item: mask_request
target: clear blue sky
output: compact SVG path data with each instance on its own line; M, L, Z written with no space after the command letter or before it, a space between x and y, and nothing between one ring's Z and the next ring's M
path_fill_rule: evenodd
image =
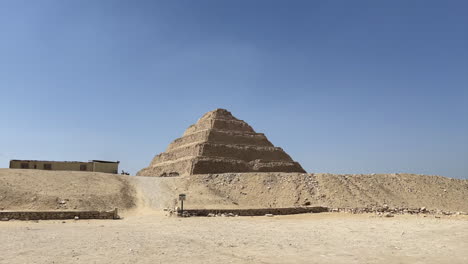
M204 113L217 108L225 108L252 125L256 131L265 133L273 144L282 147L309 172L352 173L381 173L404 172L468 178L468 1L216 1L119 1L115 0L41 1L0 0L0 167L7 167L10 159L84 160L95 159L121 160L121 168L133 173L149 164L154 155L160 153Z

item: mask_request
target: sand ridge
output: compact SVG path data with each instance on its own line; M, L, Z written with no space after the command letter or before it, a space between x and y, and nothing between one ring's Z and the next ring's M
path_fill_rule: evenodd
M128 181L128 177L114 174L89 172L61 171L55 171L12 169L0 169L0 209L7 210L110 210L117 208L124 210L130 209L135 207L137 202L136 195L136 191Z
M147 203L154 208L176 207L178 202L177 198L179 193L187 194L186 206L194 208L254 208L308 206L324 206L332 208L369 208L387 206L391 208L418 208L425 207L429 210L437 211L468 212L468 204L465 199L468 195L468 180L455 179L438 176L432 176L412 174L371 174L345 175L323 174L287 173L225 173L223 174L213 174L193 175L185 177L158 178L132 177L132 183L143 192Z
M149 177L125 176L101 173L27 170L15 169L0 169L0 209L7 210L111 210L117 207L122 211L144 208L154 210L160 210L164 208L174 208L178 203L178 194L183 193L187 194L186 207L195 209L256 208L307 206L323 206L333 208L372 208L386 205L391 208L418 208L425 207L429 210L435 210L457 212L468 212L468 180L454 179L444 177L410 174L340 175L328 174L284 173L233 173L193 175L182 177Z

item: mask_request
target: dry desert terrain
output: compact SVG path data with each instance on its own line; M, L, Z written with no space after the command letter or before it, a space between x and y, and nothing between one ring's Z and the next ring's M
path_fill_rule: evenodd
M290 173L236 173L195 175L184 177L146 177L124 176L99 173L21 170L0 169L0 210L109 210L117 207L124 218L120 220L96 220L0 221L0 264L23 263L400 263L468 263L468 216L463 213L468 211L468 181L443 177L408 174L346 175ZM396 213L394 217L381 217L374 213L355 214L345 213L324 213L266 217L196 217L182 218L166 216L163 208L176 206L178 193L187 193L186 208L254 208L320 205L335 208L371 208L386 205L390 208L413 208L426 207L430 213L408 215ZM444 216L444 212L461 212Z
M140 212L120 220L115 220L19 221L0 222L1 251L0 264L27 263L191 263L369 263L468 263L468 218L464 216L442 216L438 219L433 216L414 216L398 215L392 218L377 217L373 214L325 213L267 217L218 217L214 218L198 217L184 218L168 217L156 212Z

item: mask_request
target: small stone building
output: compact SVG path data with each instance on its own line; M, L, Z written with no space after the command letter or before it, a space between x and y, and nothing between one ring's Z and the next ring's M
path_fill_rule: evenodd
M10 160L10 169L33 169L44 170L67 171L81 171L100 172L118 174L118 169L119 161L115 161L91 160L89 162L71 161L53 161L31 160Z

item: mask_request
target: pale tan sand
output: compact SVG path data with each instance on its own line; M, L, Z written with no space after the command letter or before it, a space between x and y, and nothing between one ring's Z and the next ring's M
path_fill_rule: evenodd
M392 218L382 218L369 214L355 215L340 213L330 213L267 217L249 217L183 218L167 217L159 213L146 211L122 220L80 220L29 222L18 221L0 222L0 264L27 263L199 263L468 263L468 216L443 216L439 219L432 216L404 216L398 215Z
M112 174L104 173L69 171L55 171L16 169L0 169L0 210L111 210L118 207L122 212L127 209L134 208L137 202L136 197L136 192L131 185L128 184L128 176L124 176Z
M194 175L187 177L146 177L124 176L102 173L32 170L10 169L0 169L0 209L9 210L111 210L117 207L124 215L128 209L134 209L138 206L159 209L176 206L179 193L187 193L186 208L253 208L301 206L305 205L348 208L381 206L386 204L390 207L409 208L425 207L429 210L436 210L456 212L468 212L468 180L453 179L444 177L408 174L344 175L288 173L235 173L204 175Z

